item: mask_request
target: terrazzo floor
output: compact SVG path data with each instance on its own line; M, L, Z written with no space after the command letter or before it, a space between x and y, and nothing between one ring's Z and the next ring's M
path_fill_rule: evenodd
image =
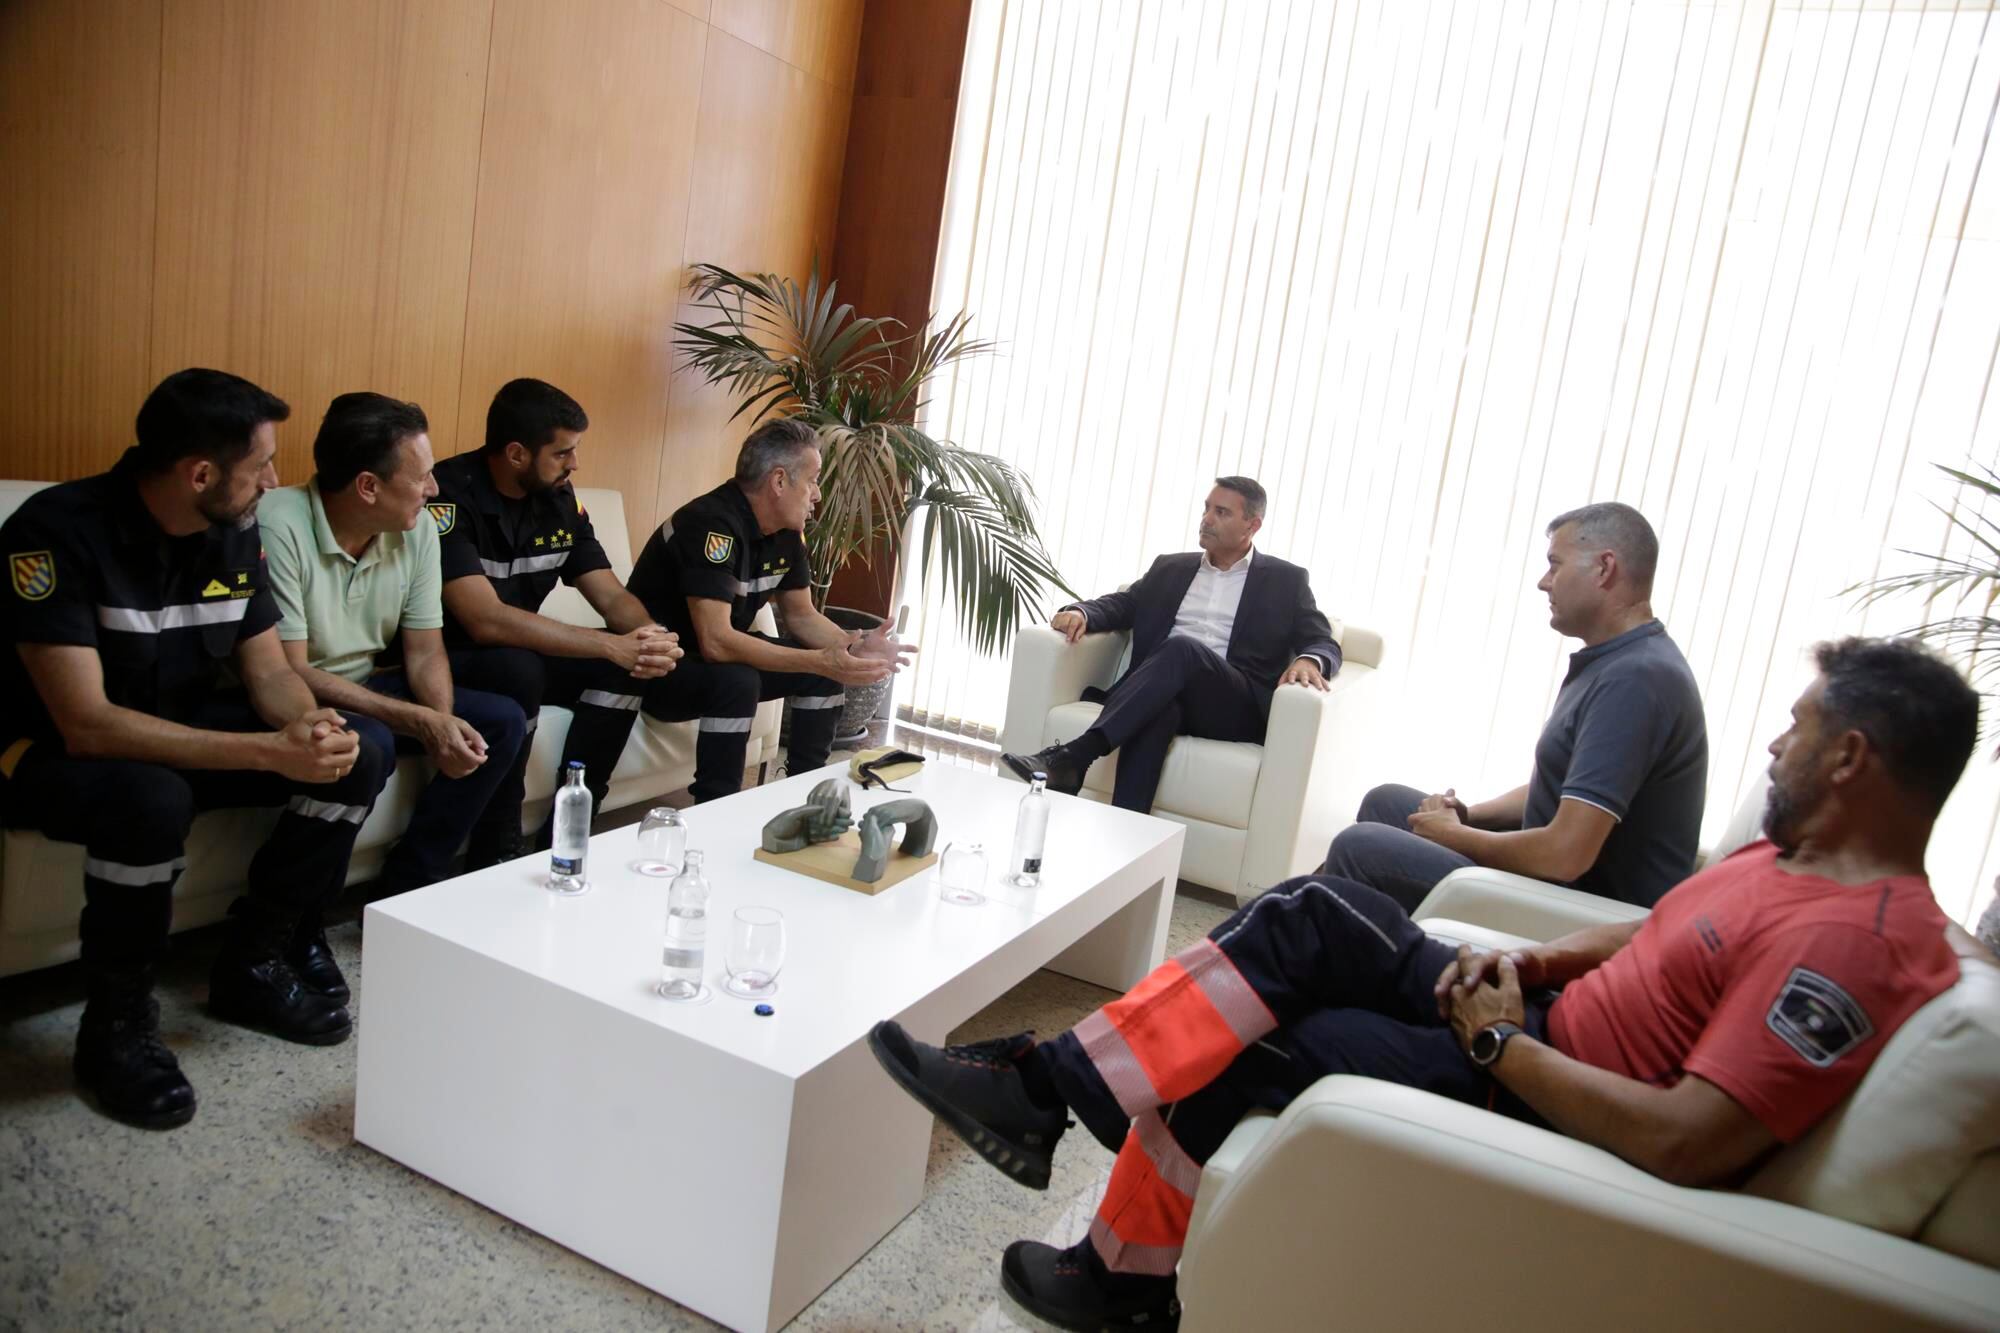
M0 981L0 1329L236 1330L316 1327L391 1328L711 1329L717 1325L356 1144L352 1137L356 1042L325 1050L296 1047L213 1021L200 1008L217 937L213 930L179 935L160 988L165 1036L197 1089L201 1108L191 1125L165 1134L133 1130L102 1117L77 1099L68 1069L82 986L74 966ZM1082 1235L1109 1175L1111 1156L1080 1130L1065 1138L1046 1194L1014 1187L945 1130L934 1130L923 1203L787 1327L796 1330L997 1330L1045 1328L1000 1294L997 1262L1006 1243L1025 1236L1065 1244ZM1041 971L958 1030L957 1042L1031 1028L1048 1034L1070 1026L1111 995L1095 986ZM1227 910L1184 889L1175 903L1169 953L1208 931ZM329 937L357 992L367 985L358 920L334 925Z

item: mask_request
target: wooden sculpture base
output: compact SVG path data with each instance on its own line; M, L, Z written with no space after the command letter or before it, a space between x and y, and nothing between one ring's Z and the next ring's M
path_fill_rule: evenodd
M939 859L936 851L923 856L906 855L898 848L891 851L880 879L872 883L853 879L852 872L860 851L859 833L851 830L835 840L811 844L796 852L771 853L759 847L754 850L754 859L871 896L892 887L929 867Z

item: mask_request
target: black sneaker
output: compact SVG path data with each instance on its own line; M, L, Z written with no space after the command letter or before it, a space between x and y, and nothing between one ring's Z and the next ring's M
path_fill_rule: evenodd
M1110 1273L1087 1238L1064 1250L1035 1241L1018 1241L1009 1246L1003 1256L1002 1287L1023 1309L1061 1328L1083 1333L1112 1329L1177 1330L1181 1314L1174 1277Z
M309 989L286 961L276 957L260 959L236 957L226 950L217 960L211 975L209 1009L217 1018L306 1045L335 1045L346 1040L354 1027L350 1013L339 1001Z
M168 1129L189 1123L196 1111L196 1096L173 1055L158 1038L158 1003L148 996L109 1016L97 1005L87 1007L79 1027L72 1068L80 1085L92 1094L105 1114L141 1129Z
M1030 782L1037 771L1045 774L1047 790L1073 795L1080 792L1088 766L1059 744L1032 755L1002 753L1002 762L1024 782Z
M306 988L344 1005L351 997L351 992L331 949L322 925L302 922L284 959Z
M1034 1046L1030 1034L941 1049L913 1039L895 1022L880 1022L868 1037L869 1047L891 1078L943 1121L971 1147L1013 1180L1037 1190L1048 1189L1053 1149L1070 1122L1063 1107L1048 1108L1033 1102L1015 1062Z

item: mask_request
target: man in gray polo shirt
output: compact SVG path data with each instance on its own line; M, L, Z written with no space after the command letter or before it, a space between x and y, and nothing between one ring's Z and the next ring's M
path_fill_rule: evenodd
M1590 505L1558 516L1549 526L1548 571L1537 586L1549 596L1552 626L1561 634L1582 639L1537 746L1531 781L1499 797L1468 807L1452 789L1432 796L1398 784L1376 787L1364 800L1355 823L1333 839L1323 870L1372 885L1412 911L1438 882L1457 868L1479 865L1573 886L1591 893L1648 906L1693 871L1706 788L1707 748L1703 707L1692 671L1649 605L1659 542L1637 510L1616 502Z

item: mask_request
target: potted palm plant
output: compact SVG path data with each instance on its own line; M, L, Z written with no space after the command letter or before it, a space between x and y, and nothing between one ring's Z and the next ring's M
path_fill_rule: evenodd
M1946 547L1954 536L1964 543L1963 554L1898 551L1920 564L1910 570L1877 578L1849 589L1863 606L1891 597L1920 595L1928 616L1932 607L1945 600L1954 613L1925 620L1904 632L1964 660L1975 686L1990 680L2000 664L2000 618L1994 615L1996 601L2000 601L2000 520L1987 508L2000 499L2000 472L1974 462L1978 474L1936 464L1937 468L1958 483L1960 502L1949 508L1937 506L1948 522ZM2000 951L2000 897L1996 897L1982 916L1977 933L1992 947Z
M714 264L694 264L688 285L702 322L676 323L675 347L685 356L684 367L740 399L731 419L781 415L811 422L822 438L821 500L804 533L814 577L814 603L846 628L871 628L880 618L824 604L834 574L851 560L871 561L879 551L901 560L906 532L919 535L924 576L942 577L975 651L992 653L1009 641L1019 624L1038 617L1045 589L1068 590L1035 529L1032 486L1008 461L932 437L919 423L928 384L944 366L992 351L992 344L971 337L965 312L907 334L897 319L861 316L837 299L835 282L821 283L816 264L805 285L770 274L739 274ZM839 733L849 737L864 729L888 689L851 689Z

